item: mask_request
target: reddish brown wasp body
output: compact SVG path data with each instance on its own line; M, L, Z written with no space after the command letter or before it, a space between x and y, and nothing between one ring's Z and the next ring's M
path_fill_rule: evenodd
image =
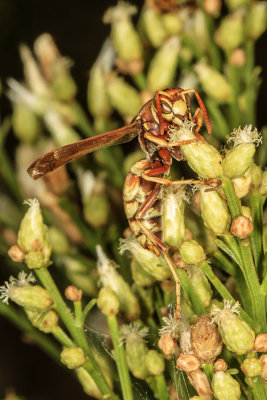
M167 254L169 248L163 241L161 235L161 186L172 184L167 178L173 157L179 161L183 158L178 146L189 144L198 140L204 140L202 136L198 134L204 116L209 134L212 131L207 111L197 91L193 89L185 90L178 88L161 91L157 91L153 99L147 102L142 108L131 124L119 129L64 146L48 153L38 159L29 167L28 172L32 178L36 179L85 154L100 148L129 141L138 135L141 148L146 154L146 158L137 162L126 177L123 194L125 211L132 231L144 248L149 249L157 255L163 254L173 274L177 287L177 315L179 310L180 283L171 261ZM196 126L194 133L197 139L178 142L170 142L168 135L170 126L180 127L185 120L191 120ZM200 107L192 118L190 107L190 99L188 93L195 93Z

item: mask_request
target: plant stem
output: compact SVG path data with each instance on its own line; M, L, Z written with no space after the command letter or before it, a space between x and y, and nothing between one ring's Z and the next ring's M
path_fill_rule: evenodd
M230 131L230 129L226 120L223 114L218 105L214 100L210 98L206 98L205 103L212 120L214 121L215 127L215 133L218 138L222 140L225 140L225 138Z
M230 179L225 177L223 179L222 187L226 195L228 203L229 208L233 219L237 218L238 216L243 214L242 213L241 203L240 201L236 196L233 185Z
M260 376L258 376L254 378L253 377L252 384L253 400L262 400L266 398L266 393L264 387L263 381L261 377Z
M232 65L230 61L229 60L229 54L228 56L228 66L230 82L232 89L233 97L232 101L229 105L231 118L230 117L231 125L231 129L233 129L239 126L241 122L240 117L238 98L238 96L240 92L240 72L238 68Z
M254 60L255 57L254 52L254 42L252 39L248 39L245 44L246 56L245 80L246 84L246 119L245 117L246 123L250 124L255 125L255 117L256 115L255 110L256 92L258 88L254 80Z
M213 253L213 256L216 261L216 267L217 267L229 274L229 275L234 276L236 275L236 269L234 265L230 262L228 258L224 256L224 254L220 251L218 250Z
M216 239L215 242L218 247L225 253L238 265L239 265L241 261L238 254L238 257L236 253L236 252L233 251L232 248L229 247L229 245L225 244L222 240L218 239ZM229 235L224 235L227 236Z
M194 311L197 315L201 315L205 313L206 312L205 307L200 303L199 298L194 289L187 274L185 270L180 269L176 269L176 271L181 282L181 285L183 289L188 295L192 303L192 304Z
M87 315L92 308L93 308L97 301L96 299L92 299L84 308L82 313L81 320L83 324L85 320Z
M115 354L115 359L119 375L122 392L124 400L133 400L132 385L128 368L126 357L125 350L120 340L120 334L116 317L115 315L109 315L107 318L110 331Z
M146 78L144 74L144 73L140 72L142 73L140 73L136 75L132 75L132 79L138 88L141 91L146 89L147 85Z
M61 327L57 326L57 327L52 333L53 335L63 346L70 347L74 346L74 343L70 338L63 330Z
M169 400L169 391L167 387L164 375L160 374L162 375L159 375L155 376L156 385L157 389L157 394L160 400Z
M74 305L75 319L76 326L77 326L81 329L83 328L82 315L82 306L81 301L74 301L73 304Z
M251 206L253 221L253 231L251 235L251 242L253 255L255 264L258 274L262 275L262 271L261 269L262 265L263 251L263 244L262 240L263 236L263 228L262 224L263 216L263 196L257 192L252 190L250 193Z

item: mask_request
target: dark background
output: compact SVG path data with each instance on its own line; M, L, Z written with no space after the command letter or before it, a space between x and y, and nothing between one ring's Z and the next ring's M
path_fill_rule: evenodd
M0 0L0 76L4 90L6 77L13 77L19 80L22 79L22 66L18 52L18 46L21 42L25 42L31 47L36 37L42 33L47 32L52 34L62 54L70 57L75 62L72 72L79 88L79 99L86 109L86 89L89 70L97 56L102 43L109 33L109 27L101 22L104 11L110 6L116 4L116 1L100 0L101 1L79 0L74 1L66 0ZM54 363L40 350L36 347L23 342L21 332L14 328L8 321L0 319L0 398L4 397L6 388L13 388L27 400L31 400L88 399L72 375ZM266 97L267 89L265 80L260 91L258 103L258 128L266 123ZM266 69L266 34L257 42L256 57L256 63ZM2 116L10 112L9 102L3 97L1 108ZM130 2L139 5L144 2L135 0Z

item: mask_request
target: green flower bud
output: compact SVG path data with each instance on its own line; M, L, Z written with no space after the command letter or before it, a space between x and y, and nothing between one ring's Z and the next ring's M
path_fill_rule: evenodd
M204 191L208 188L204 187L200 187L201 199L201 214L206 226L213 231L217 235L223 234L229 230L231 218L229 211L226 204L217 191Z
M259 2L255 2L251 3L249 10L249 11L246 16L245 23L245 32L248 37L254 40L257 40L260 35L266 30L267 22L267 3L266 1L263 1Z
M161 18L165 28L169 35L177 35L181 33L183 27L183 23L181 18L178 13L172 12L174 13L170 13L162 14Z
M260 193L265 196L267 193L267 170L265 170L262 175L262 181L260 189Z
M226 0L226 4L230 11L233 11L239 8L241 8L247 6L252 1L250 0Z
M38 311L40 312L45 311L53 305L53 301L49 292L49 291L37 285L33 286L28 286L22 287L10 285L8 289L8 297L17 304L31 311Z
M244 39L243 28L243 14L239 12L234 13L229 15L224 18L221 23L216 33L216 40L219 45L226 51L231 51L240 46Z
M212 310L212 315L213 321L218 323L219 329L220 334L226 347L230 350L238 355L242 355L248 353L253 349L254 345L255 333L247 323L240 318L237 314L238 302L232 306L232 301L224 301L224 309L222 310L214 306Z
M146 379L150 374L146 365L146 356L149 350L145 343L144 337L148 334L148 328L141 328L137 323L133 323L129 325L122 325L121 330L125 344L127 361L128 366L131 372L136 378L141 379Z
M180 146L181 150L187 161L190 167L202 178L217 178L223 176L222 162L222 158L219 152L212 146L205 142L198 142L190 144ZM196 139L196 138L193 132L193 125L189 123L184 123L184 125L178 129L172 128L169 131L169 135L171 143L172 142L179 140L179 141Z
M153 46L157 48L161 46L166 38L168 33L167 34L166 28L164 25L163 16L156 12L154 8L148 6L148 5L143 8L143 10L141 16L141 23L143 30L144 28L145 33L149 40L152 45Z
M262 141L261 135L256 128L252 131L252 125L248 125L243 128L239 127L240 128L234 130L228 139L228 142L234 141L234 147L226 153L223 163L224 174L230 178L237 178L243 176L248 169L252 164L255 151L255 147L259 145Z
M186 29L185 35L198 49L200 51L203 53L207 52L207 51L209 47L209 35L208 31L205 17L205 13L200 9L196 9L192 17L190 22L187 24Z
M51 133L54 140L58 146L63 146L80 140L80 136L78 134L69 124L63 116L53 110L49 110L44 116L44 120L46 125L48 129Z
M187 264L199 265L201 263L206 259L206 256L204 250L202 246L198 244L198 242L194 240L187 240L182 243L182 244L179 250L181 256L184 262Z
M244 215L245 217L250 219L252 222L252 212L250 208L245 206L241 206L242 210L243 217Z
M145 286L151 286L154 282L155 284L156 279L142 268L135 259L132 259L131 264L131 271L132 277L134 281L137 285L142 287Z
M213 293L210 284L208 280L203 273L198 267L192 265L188 271L190 278L191 283L200 301L204 307L208 307L210 303Z
M23 104L15 103L13 107L14 107L12 118L12 122L15 135L24 143L33 143L38 136L40 132L40 124L38 118L34 112L28 107Z
M241 395L240 386L238 382L229 374L227 372L219 371L213 375L212 384L213 389L215 397L219 400L239 400L239 399Z
M98 260L97 267L101 282L104 287L112 290L115 294L119 302L121 311L124 311L128 319L135 319L139 316L140 312L140 307L138 301L136 297L131 290L130 286L116 270L116 265L110 260L107 257L100 246L97 246L97 250Z
M253 357L251 358L246 358L241 365L241 368L244 374L247 376L252 378L257 376L261 375L262 371L262 365L261 360Z
M42 313L25 309L25 311L27 315L33 326L34 326L44 333L52 333L58 326L58 322L59 318L57 313L53 310L46 311Z
M248 194L251 187L252 181L252 173L253 167L252 169L253 164L252 164L242 177L233 179L232 182L234 186L235 191L238 198L241 198L247 195Z
M98 308L100 309L103 314L107 316L112 315L116 315L119 311L119 302L115 294L110 288L106 287L105 287L100 290L97 301Z
M82 366L86 361L86 359L84 353L82 349L78 347L67 347L65 348L64 348L60 355L60 359L63 364L67 366L67 368L72 369L78 368Z
M49 247L45 247L40 251L32 251L28 252L25 256L25 261L29 269L37 269L46 267L50 265L52 263L50 262L51 248Z
M75 82L67 70L61 69L57 72L57 73L53 80L51 87L52 90L57 99L61 100L62 101L68 101L74 98L77 92L77 87Z
M145 358L145 362L146 366L151 374L154 375L160 375L164 373L165 365L164 356L157 351L155 350L149 350L146 355Z
M67 237L64 235L62 231L54 226L49 227L49 235L53 253L57 254L62 255L69 253L70 249L70 244Z
M251 176L252 176L252 180L251 185L254 190L259 190L262 184L263 174L261 167L256 165L255 163L252 163L250 170Z
M100 391L92 378L89 374L85 369L81 367L76 369L75 372L80 383L85 393L94 398L98 399L102 399L103 397L102 393Z
M111 105L119 112L122 117L133 117L137 115L142 106L141 98L139 94L136 89L127 83L121 78L113 75L107 83L106 89L108 94Z
M131 237L126 239L121 239L120 244L120 252L122 253L126 251L130 251L137 263L149 274L157 280L161 281L169 278L170 274L169 268L163 256L157 257L155 254L148 250L143 248L135 237Z
M191 396L189 400L207 400L207 397L205 396L193 396L192 398Z
M175 36L173 36L168 39L156 53L153 58L149 66L147 76L147 85L149 90L153 91L164 89L173 85L178 63L178 58L181 44L179 38Z
M131 15L135 14L137 10L135 6L122 2L121 2L116 6L108 9L103 18L104 23L111 23L111 36L113 44L117 52L119 57L125 62L133 60L137 60L142 58L142 46L141 41L138 34L133 25L130 19Z
M198 75L202 88L206 94L215 100L219 103L230 103L232 99L232 89L230 84L225 77L225 76L220 73L216 70L201 62L196 65L195 69Z
M178 249L183 241L185 240L186 236L184 217L184 212L185 204L184 200L186 200L185 187L180 185L167 187L166 188L163 193L162 210L163 241L168 245Z

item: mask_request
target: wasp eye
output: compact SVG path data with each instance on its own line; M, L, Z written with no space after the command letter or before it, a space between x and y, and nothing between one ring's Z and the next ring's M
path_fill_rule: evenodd
M171 113L172 111L172 104L164 99L161 99L160 104L161 102L161 107L162 113L167 114Z

